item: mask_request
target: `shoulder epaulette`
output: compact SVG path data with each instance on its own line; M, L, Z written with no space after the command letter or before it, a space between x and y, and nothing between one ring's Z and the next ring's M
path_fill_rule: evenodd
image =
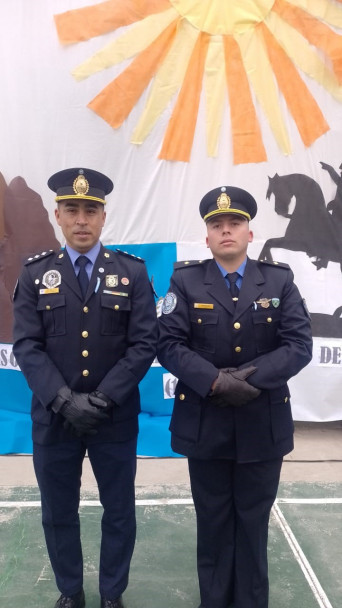
M27 265L46 257L47 257L55 253L54 250L48 250L50 251L45 251L39 254L37 254L28 258L25 262L25 265Z
M174 270L190 267L203 264L206 260L188 260L186 261L179 261L174 263Z
M290 267L289 265L283 262L273 261L263 260L259 260L260 263L268 265L275 267L277 267L289 269Z
M145 260L139 256L136 256L132 254L125 251L121 250L117 248L116 251L119 254L128 257L132 259L140 262L145 263Z

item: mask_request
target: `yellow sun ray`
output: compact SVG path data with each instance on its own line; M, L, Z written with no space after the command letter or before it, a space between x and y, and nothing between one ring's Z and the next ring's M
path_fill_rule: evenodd
M309 15L306 11L291 4L285 0L275 0L272 10L278 13L283 19L287 21L293 26L312 44L323 51L332 62L334 71L340 83L342 83L342 64L341 37L334 32L324 24L320 23L317 19Z
M181 88L189 60L198 36L198 32L184 19L178 25L177 33L172 46L164 61L157 70L155 78L150 90L146 104L142 114L132 134L131 143L138 144L142 144L150 132L160 116L177 92ZM181 55L182 61L178 61Z
M55 16L58 35L63 44L81 41L127 26L125 31L114 41L78 66L72 73L77 81L131 58L131 64L87 105L114 128L121 126L149 84L150 88L146 103L131 138L131 142L139 144L144 141L163 112L174 102L174 106L159 156L165 160L190 160L202 87L205 92L207 151L210 156L216 156L228 89L234 163L261 162L267 159L255 105L259 104L267 119L273 134L282 152L289 155L291 147L279 101L279 91L283 98L306 147L330 129L318 105L298 70L310 76L338 101L342 102L342 36L333 29L342 28L342 0L232 0L225 2L217 0L108 0L99 4L77 9Z
M262 39L255 30L249 30L243 34L237 36L237 41L240 47L245 69L256 96L267 118L278 145L284 154L287 155L291 153L291 146L288 134L279 102L279 95L271 64Z
M337 101L342 102L342 88L339 84L335 75L327 66L316 51L312 49L312 47L307 40L303 38L299 32L287 23L283 21L276 13L271 12L265 21L267 26L284 49L289 57L296 65L299 69L322 85Z
M206 107L206 132L208 156L213 157L217 156L219 135L223 118L226 86L224 50L221 36L212 36L208 50L205 68L205 85Z
M299 7L303 9L313 16L324 21L334 27L342 28L342 6L338 6L335 2L331 2L331 0L289 0L289 3ZM336 0L336 2L340 2L342 5L342 0Z
M167 53L171 45L176 32L177 20L175 20L163 31L151 45L140 54L122 74L111 83L96 97L87 105L98 114L114 128L118 128L127 117L145 89L156 70L159 64ZM114 97L115 105L111 102Z
M74 69L72 73L76 80L80 80L84 79L99 71L106 69L111 66L119 63L140 53L156 39L165 29L170 23L179 18L178 14L173 7L159 14L154 14L137 23L129 29L117 39L112 42Z

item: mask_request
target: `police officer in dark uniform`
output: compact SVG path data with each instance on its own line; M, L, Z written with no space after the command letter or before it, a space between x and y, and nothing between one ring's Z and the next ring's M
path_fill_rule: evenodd
M49 555L61 596L54 608L84 608L82 551L80 537L79 508L82 462L87 451L96 479L103 508L99 582L102 608L123 608L121 594L126 589L136 532L134 482L136 470L136 450L140 404L138 384L146 373L155 355L157 335L157 324L153 294L143 261L121 251L114 252L103 247L99 239L105 220L105 196L114 188L111 179L94 170L74 168L58 172L49 179L48 185L56 194L57 207L55 214L66 240L66 248L56 252L44 252L28 259L19 280L14 299L15 324L14 331L14 353L32 391L33 461L41 494L43 526Z
M248 224L257 212L256 202L248 192L239 188L226 186L209 191L200 202L200 213L207 226L207 245L211 250L214 259L176 263L169 291L163 301L158 352L159 362L178 378L171 426L173 450L188 457L191 486L197 517L197 564L202 608L267 608L269 595L267 553L268 524L271 508L276 496L283 456L293 449L293 423L287 381L310 362L312 349L310 320L304 303L294 282L292 270L284 264L258 262L247 257L247 247L253 236Z

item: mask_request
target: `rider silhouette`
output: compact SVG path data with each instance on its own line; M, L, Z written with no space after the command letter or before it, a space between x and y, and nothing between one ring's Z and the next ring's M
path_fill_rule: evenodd
M334 199L330 201L327 205L327 209L331 214L334 220L342 227L342 164L338 167L341 171L341 175L339 175L335 169L330 165L324 162L320 161L322 168L328 172L330 176L333 181L337 186L336 194Z

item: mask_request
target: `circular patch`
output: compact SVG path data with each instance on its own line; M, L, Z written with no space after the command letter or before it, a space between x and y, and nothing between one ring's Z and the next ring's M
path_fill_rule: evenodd
M45 287L49 288L53 288L58 287L61 283L61 276L60 272L54 269L48 271L43 275L42 282Z
M175 309L177 304L177 297L174 293L170 292L168 292L163 300L162 311L163 314L168 314L172 313Z

